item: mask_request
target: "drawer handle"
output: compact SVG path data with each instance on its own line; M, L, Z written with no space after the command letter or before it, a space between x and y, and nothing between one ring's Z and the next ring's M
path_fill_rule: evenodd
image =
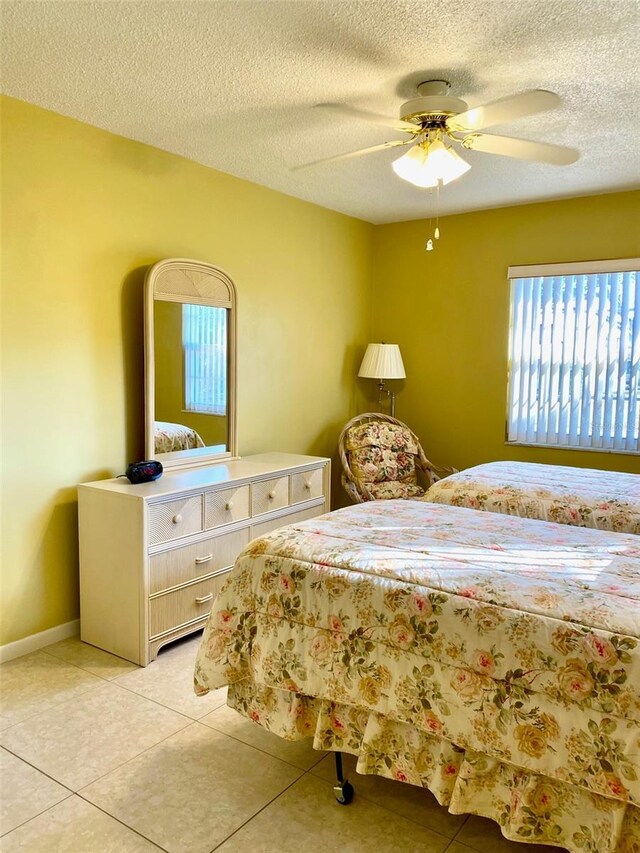
M304 482L304 488L307 490L311 490L311 482L307 480L307 481Z
M202 557L195 558L195 564L198 565L203 564L208 562L212 559L213 555L214 554L210 553L209 554Z
M228 501L225 505L225 509L228 511L232 510L233 506L233 501Z
M202 604L212 600L213 598L213 593L209 593L209 594L201 597L197 597L195 600L196 604Z
M172 517L172 521L174 524L178 524L182 522L182 516L181 514L177 514Z
M268 495L269 500L274 500L276 496L276 492L275 491L271 491Z

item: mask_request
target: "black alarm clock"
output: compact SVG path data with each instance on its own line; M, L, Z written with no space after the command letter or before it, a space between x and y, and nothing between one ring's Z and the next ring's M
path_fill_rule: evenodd
M152 460L128 464L126 471L126 476L132 484L139 484L153 481L159 479L163 472L163 466L159 461Z

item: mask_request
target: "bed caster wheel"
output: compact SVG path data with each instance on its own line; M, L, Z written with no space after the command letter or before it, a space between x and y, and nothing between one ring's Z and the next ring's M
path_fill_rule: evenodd
M333 788L335 797L338 803L342 805L347 805L352 802L354 794L354 788L348 780L345 780L341 783L337 783Z

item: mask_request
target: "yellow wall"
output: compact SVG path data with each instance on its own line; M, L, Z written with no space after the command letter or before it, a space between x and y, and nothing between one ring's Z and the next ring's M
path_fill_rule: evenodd
M408 422L421 438L427 456L437 463L461 468L492 460L509 459L579 466L640 473L640 456L512 446L504 444L509 300L507 266L640 256L640 192L628 192L491 210L441 218L441 237L433 252L425 252L428 223L416 221L379 226L375 232L374 273L374 339L400 344L407 375L398 396L396 415Z
M181 423L180 414L184 406L183 381L182 332L182 304L157 300L154 304L153 314L154 336L153 346L154 356L154 368L155 398L154 409L156 420Z
M145 267L159 259L174 256L196 257L219 265L232 275L239 293L239 397L238 424L241 454L277 449L334 456L338 430L361 406L352 380L370 334L372 226L15 100L2 98L2 264L3 444L2 645L78 617L77 524L76 483L122 472L128 461L143 458L142 286Z

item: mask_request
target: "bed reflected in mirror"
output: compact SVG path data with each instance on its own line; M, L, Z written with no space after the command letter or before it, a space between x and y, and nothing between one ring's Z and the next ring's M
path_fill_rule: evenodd
M162 453L211 447L223 452L227 449L228 435L227 404L227 381L228 369L227 346L228 309L215 306L159 301L155 301L154 308L155 401L155 453Z

